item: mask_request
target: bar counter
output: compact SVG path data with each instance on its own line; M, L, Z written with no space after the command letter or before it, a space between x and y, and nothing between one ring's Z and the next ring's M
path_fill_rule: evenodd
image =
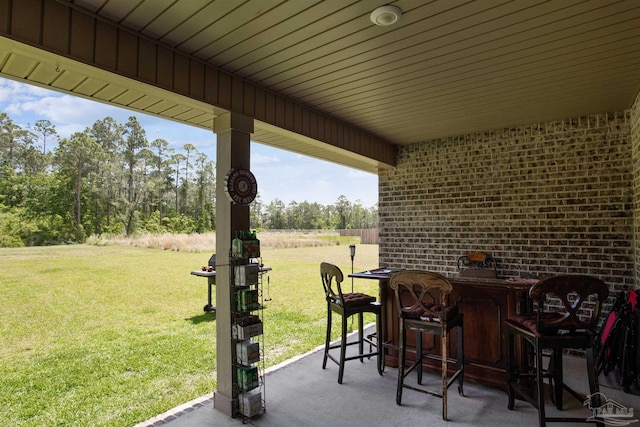
M528 292L533 282L525 279L493 279L462 277L448 277L454 288L449 297L450 302L457 302L460 310L464 315L465 380L474 381L506 391L507 344L506 331L504 322L508 317L530 310ZM385 366L397 367L398 361L399 325L393 291L388 288L388 281L395 270L387 267L350 274L349 277L379 280L379 297L383 307L382 321L382 340L385 344ZM424 344L434 356L440 354L439 340L425 335ZM407 336L408 351L406 356L410 359L415 359L415 353L412 349L415 342L415 335L411 330ZM525 363L525 349L519 346L516 352L516 363L522 367ZM448 341L450 347L447 354L456 355L455 330L452 335ZM425 368L439 371L439 363L435 361L425 361Z

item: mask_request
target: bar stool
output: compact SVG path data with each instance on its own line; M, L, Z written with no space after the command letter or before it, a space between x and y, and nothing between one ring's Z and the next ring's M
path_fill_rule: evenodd
M562 399L563 389L583 404L588 399L598 400L590 403L592 407L599 406L599 388L594 360L595 353L594 346L597 335L596 328L603 301L607 298L609 293L608 286L602 281L594 277L579 275L561 275L540 280L530 288L529 295L534 304L534 312L513 317L505 321L508 339L508 365L507 370L508 392L508 409L513 410L516 391L524 399L538 409L539 425L544 427L547 422L598 422L594 419L561 417L547 417L545 413L544 392L544 378L551 378L552 399L557 409L562 410ZM563 382L562 354L564 349L585 349L590 396L582 396ZM535 366L529 367L526 372L518 372L515 365L515 336L523 337L533 348ZM556 297L562 302L563 310L556 312L545 312L544 305L549 297ZM552 350L551 361L547 370L542 367L543 350ZM534 379L534 385L537 390L533 397L521 379ZM591 316L584 320L578 315L585 312L585 303L592 307Z
M431 272L415 270L406 270L392 275L388 285L394 290L400 326L400 348L396 404L401 405L403 387L438 397L442 399L442 414L443 420L447 420L447 390L457 379L459 395L463 396L464 363L463 314L458 311L457 305L448 305L447 298L453 288L451 283L443 276ZM417 368L418 384L422 386L422 361L427 358L441 360L441 371L442 385L440 391L433 391L423 387L416 387L405 384L404 380L409 373ZM448 346L447 339L450 331L457 327L457 348L456 371L448 378L448 363L454 362L448 358ZM439 357L423 353L422 338L423 333L433 334L440 337L441 353ZM409 329L416 331L416 361L406 370L406 333Z
M327 304L327 323L325 347L322 369L326 368L327 360L330 359L339 366L338 383L342 385L345 361L360 359L361 363L365 359L375 355L378 373L382 375L383 371L382 346L374 342L369 337L364 337L363 328L363 313L373 313L376 317L376 335L380 337L380 322L381 304L377 302L375 297L360 293L343 293L341 286L344 276L338 267L330 263L321 262L320 271ZM341 338L338 344L331 345L332 312L342 316L341 329ZM348 319L354 315L358 315L358 341L347 342L347 329ZM347 346L358 344L358 354L346 357ZM329 350L340 348L339 360L333 356ZM369 344L369 352L364 352L364 342ZM371 350L373 345L376 351Z

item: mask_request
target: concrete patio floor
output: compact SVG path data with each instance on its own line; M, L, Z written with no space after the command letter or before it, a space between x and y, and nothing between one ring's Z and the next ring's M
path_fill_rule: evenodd
M538 426L537 411L530 404L517 399L514 410L507 410L507 393L469 381L464 384L464 397L460 396L455 385L451 386L448 398L448 422L441 420L441 399L404 389L402 406L396 404L397 369L387 367L383 376L377 374L374 360L347 362L342 386L337 383L338 366L328 361L327 369L322 369L322 350L318 348L312 352L268 371L265 376L266 413L244 421L245 424L268 427L363 426L441 426L448 425L471 426ZM214 409L211 393L140 424L136 427L164 426L169 427L229 427L243 425L243 419L230 417ZM634 411L634 419L640 418L640 396L624 392L616 385L612 374L600 379L600 390L606 397ZM565 382L584 395L588 390L584 358L565 356ZM565 392L563 412L557 411L549 402L546 407L548 415L567 416L588 418L593 413ZM424 383L433 385L436 391L439 385L439 375L427 373ZM585 424L553 423L551 424L567 426ZM640 426L640 422L631 423Z

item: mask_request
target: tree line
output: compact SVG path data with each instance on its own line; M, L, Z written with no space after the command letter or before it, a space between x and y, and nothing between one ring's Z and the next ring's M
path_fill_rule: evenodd
M176 151L166 139L147 140L145 131L133 115L124 125L109 117L97 121L91 126L66 138L60 138L54 124L47 120L37 120L34 125L18 126L5 112L0 112L0 247L8 247L83 242L89 235L152 233L199 233L215 231L215 163L191 144L185 144ZM377 207L364 208L359 200L353 204L341 195L333 205L304 202L292 202L286 205L277 198L267 204L261 203L260 194L250 206L251 226L257 229L326 229L371 228L377 226Z

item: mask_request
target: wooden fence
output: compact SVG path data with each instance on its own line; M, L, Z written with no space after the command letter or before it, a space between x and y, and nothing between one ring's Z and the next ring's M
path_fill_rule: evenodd
M360 236L361 240L361 244L378 244L379 242L378 229L377 228L373 229L350 229L340 230L340 236Z

